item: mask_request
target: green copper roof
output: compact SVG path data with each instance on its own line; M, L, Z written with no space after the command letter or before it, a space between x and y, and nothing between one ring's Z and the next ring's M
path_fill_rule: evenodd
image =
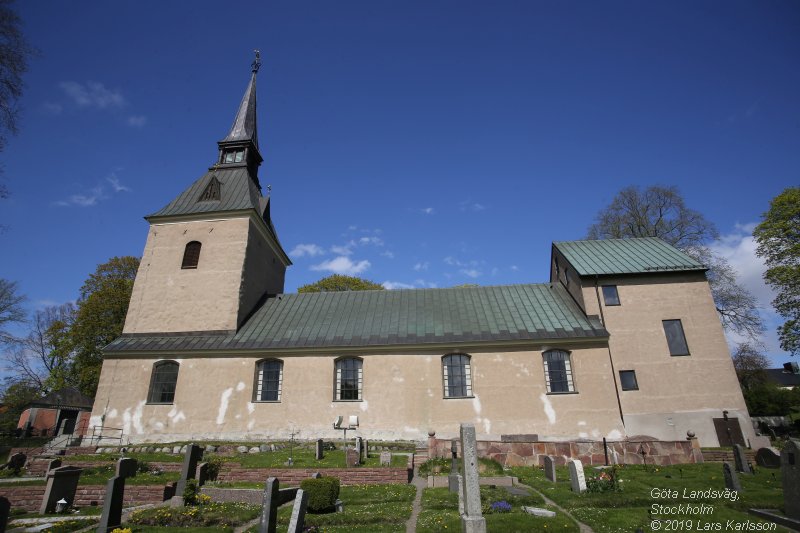
M334 348L488 342L530 340L553 340L571 338L607 338L608 334L600 324L587 318L560 284L531 284L521 285L463 288L287 294L268 299L234 335L180 335L124 336L111 343L104 351L109 354L132 351L268 350L314 348Z
M707 270L704 266L659 238L631 238L625 239L591 240L560 242L554 242L553 246L560 251L581 276L588 275L597 275L651 273L657 271L678 271Z

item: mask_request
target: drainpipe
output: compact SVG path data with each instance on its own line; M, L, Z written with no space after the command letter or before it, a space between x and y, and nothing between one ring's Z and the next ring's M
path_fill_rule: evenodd
M616 371L614 366L612 354L609 341L608 350L609 360L612 371L612 377L614 382L614 386L620 417L623 427L625 426L624 416L621 404L621 400L616 375ZM595 289L598 306L600 313L601 322L605 328L606 327L604 315L599 292L599 276L595 274Z

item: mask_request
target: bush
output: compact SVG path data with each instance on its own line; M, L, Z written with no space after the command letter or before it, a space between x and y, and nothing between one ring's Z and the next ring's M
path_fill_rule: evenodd
M340 490L340 482L338 478L332 477L322 477L318 478L312 478L303 480L300 484L300 488L308 494L308 500L307 509L312 512L323 512L331 510L335 507L335 503L338 498Z
M197 481L193 479L187 480L182 496L184 500L184 505L187 506L195 505L197 502L198 490L198 486Z
M210 457L206 460L207 466L207 474L208 480L212 481L216 481L220 472L223 461L220 456L215 455Z

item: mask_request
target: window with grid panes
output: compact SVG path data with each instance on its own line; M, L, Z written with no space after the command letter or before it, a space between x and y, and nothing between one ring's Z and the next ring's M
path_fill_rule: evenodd
M165 361L154 363L153 368L148 396L148 403L161 404L172 404L174 400L179 367L179 363L172 361Z
M344 358L336 361L335 368L335 400L351 400L362 400L362 388L363 380L362 361L357 358Z
M201 243L197 241L191 241L186 245L181 268L184 269L197 269L201 247Z
M279 402L281 398L283 361L274 359L260 361L256 366L256 375L255 401L260 402Z
M445 355L442 359L443 372L444 398L472 397L472 393L470 356L462 354Z
M544 362L545 380L548 393L566 393L575 392L569 352L558 350L552 350L543 353Z

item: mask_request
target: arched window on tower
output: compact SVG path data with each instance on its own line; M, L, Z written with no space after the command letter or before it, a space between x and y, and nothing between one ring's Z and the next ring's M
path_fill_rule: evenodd
M172 404L174 401L179 368L179 364L174 361L161 361L154 363L152 372L148 398L148 403L155 404Z
M191 241L186 245L181 268L184 269L196 269L198 265L201 247L201 243L197 241Z

